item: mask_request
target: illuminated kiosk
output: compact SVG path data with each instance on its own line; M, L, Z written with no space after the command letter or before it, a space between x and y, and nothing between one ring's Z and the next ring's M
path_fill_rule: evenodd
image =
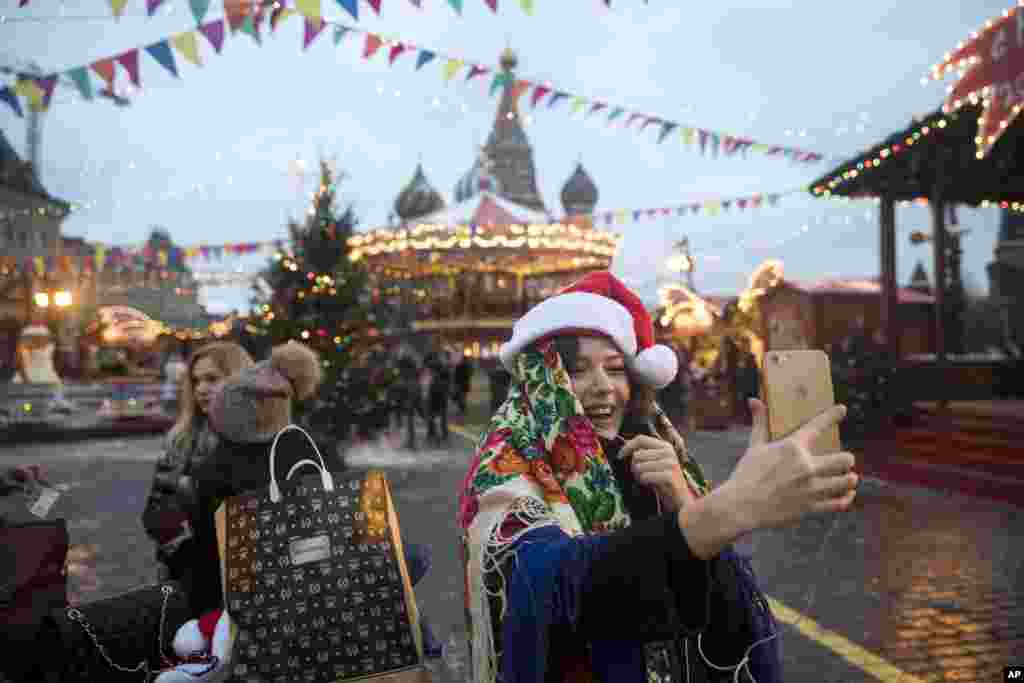
M555 220L547 210L538 192L532 150L520 121L514 75L515 55L506 49L500 60L509 85L502 95L493 129L476 161L455 187L454 205L448 206L427 180L421 165L395 201L397 224L351 237L351 259L364 262L371 274L374 296L412 310L413 329L478 359L494 357L501 343L509 339L514 321L541 300L589 272L610 268L621 235L594 228L591 216L598 197L597 187L579 163L560 193L566 216Z

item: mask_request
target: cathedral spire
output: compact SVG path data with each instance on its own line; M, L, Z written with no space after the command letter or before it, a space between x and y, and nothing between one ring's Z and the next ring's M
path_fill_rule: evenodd
M505 82L494 125L484 147L487 157L493 162L493 173L497 181L500 195L516 203L534 210L547 212L537 187L536 174L531 147L521 123L516 94L515 69L518 63L517 55L508 47L500 55L500 63Z

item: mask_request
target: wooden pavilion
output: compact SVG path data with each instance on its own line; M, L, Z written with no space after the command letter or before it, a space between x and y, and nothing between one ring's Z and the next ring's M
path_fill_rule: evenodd
M982 106L969 105L951 113L934 112L837 167L811 184L810 191L814 197L838 199L874 198L879 201L880 274L883 292L882 325L891 352L897 353L898 331L896 265L895 206L897 202L915 202L930 205L933 226L935 288L934 335L937 359L940 364L946 360L947 354L943 324L947 305L945 288L938 285L947 281L946 253L950 238L946 224L949 208L955 205L974 207L997 206L1013 210L1024 209L1024 127L1019 121L1009 127L995 146L981 159L977 152L978 121Z

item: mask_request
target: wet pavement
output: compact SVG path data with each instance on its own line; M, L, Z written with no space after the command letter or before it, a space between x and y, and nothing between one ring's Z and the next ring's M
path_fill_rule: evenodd
M754 566L782 621L801 618L800 624L784 627L783 644L787 681L994 681L1007 664L1024 662L1024 520L1021 509L989 501L866 480L852 512L840 518L812 519L789 530L759 532L741 543L754 554ZM156 580L156 568L151 545L139 522L159 448L159 438L127 438L0 447L0 466L37 462L47 467L52 482L73 486L54 506L49 515L68 518L72 543L72 599L86 601L113 595ZM435 665L436 681L464 681L467 667L460 576L454 529L455 495L471 451L466 439L453 433L447 447L408 453L377 447L354 450L348 458L352 467L381 467L389 472L404 538L433 546L434 567L416 590L422 609L449 648L445 659ZM691 449L716 483L727 476L746 445L746 432L738 430L691 435Z

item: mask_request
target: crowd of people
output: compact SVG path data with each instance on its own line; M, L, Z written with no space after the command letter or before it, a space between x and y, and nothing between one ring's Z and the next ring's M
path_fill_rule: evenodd
M456 529L461 545L473 681L651 681L733 680L742 668L759 683L782 680L777 627L747 559L736 552L732 543L753 531L796 523L810 514L845 512L853 502L858 481L851 453L811 454L817 435L844 419L842 405L822 414L792 435L776 442L769 439L765 405L751 398L752 430L749 446L728 480L712 487L657 397L678 378L679 359L675 352L654 342L652 322L637 296L609 273L595 273L530 310L518 323L500 355L507 389L459 487ZM322 380L320 360L309 347L292 341L276 348L260 363L235 343L217 342L194 351L184 371L178 420L167 436L140 521L154 543L162 577L184 585L194 617L224 608L214 512L224 499L266 485L269 445L282 428L296 421L295 406L316 393ZM408 353L395 359L395 401L415 448L414 417L425 416L428 440L441 442L448 437L448 402L464 412L473 367L436 351L420 360ZM407 561L420 577L429 563L430 549L407 542ZM428 651L439 654L429 627L423 626Z

